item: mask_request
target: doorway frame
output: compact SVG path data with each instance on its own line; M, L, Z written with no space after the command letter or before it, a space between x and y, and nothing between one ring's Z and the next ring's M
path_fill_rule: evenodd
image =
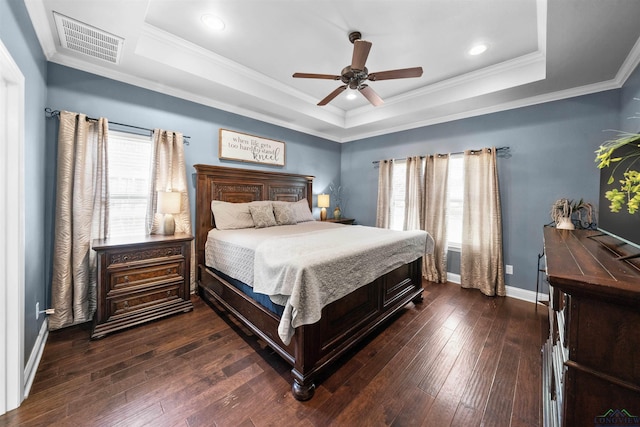
M6 382L0 389L0 415L19 407L24 398L24 331L25 255L24 139L25 127L25 77L0 39L0 326L0 375Z

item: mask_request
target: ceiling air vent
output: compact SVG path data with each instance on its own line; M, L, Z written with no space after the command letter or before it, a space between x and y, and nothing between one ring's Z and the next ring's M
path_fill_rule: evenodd
M103 60L115 64L119 64L124 39L82 22L78 21L57 13L53 12L60 41L62 46L89 56Z

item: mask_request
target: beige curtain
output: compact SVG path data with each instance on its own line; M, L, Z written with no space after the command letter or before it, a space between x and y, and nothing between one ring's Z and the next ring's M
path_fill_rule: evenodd
M377 198L376 227L385 228L389 228L391 223L391 204L393 193L393 160L384 160L379 162L378 194Z
M52 303L55 313L49 317L49 326L51 330L91 320L96 308L96 254L91 248L92 240L106 237L108 233L108 199L107 156L108 120L103 118L96 121L87 121L86 115L61 111L60 116L60 125L58 137L57 174L54 248L52 282Z
M491 296L506 296L503 265L501 210L496 161L496 152L495 147L490 149L486 148L480 151L466 151L464 155L464 172L465 176L464 193L463 222L461 256L461 286L467 288L476 288L486 295Z
M423 229L424 217L424 169L425 159L418 156L407 158L406 163L405 201L405 209L403 227L404 230L416 230Z
M181 193L181 208L180 213L174 215L175 225L175 233L184 233L192 235L191 219L184 151L183 137L181 133L155 129L153 133L153 144L151 172L147 216L147 230L150 235L159 232L162 214L157 214L157 191L176 191ZM191 291L195 292L195 250L194 245L192 241L191 278Z
M427 157L424 178L425 186L424 207L424 229L434 238L434 251L423 258L423 275L427 280L438 283L445 283L447 279L447 228L447 195L449 155L436 155Z

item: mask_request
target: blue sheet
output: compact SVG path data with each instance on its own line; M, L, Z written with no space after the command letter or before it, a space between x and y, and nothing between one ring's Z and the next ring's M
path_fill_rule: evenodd
M219 276L239 290L257 302L271 312L281 317L284 310L284 306L278 305L271 301L268 295L254 292L252 287L219 271L210 267L209 268Z

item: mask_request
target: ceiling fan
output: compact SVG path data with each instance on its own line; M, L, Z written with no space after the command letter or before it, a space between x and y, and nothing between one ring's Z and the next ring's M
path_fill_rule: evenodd
M377 72L369 74L365 65L372 43L361 39L361 32L354 31L349 34L349 41L354 44L354 47L351 65L344 67L340 75L336 75L305 73L294 73L293 78L309 78L320 79L341 80L344 84L336 89L318 103L317 105L322 106L326 105L341 93L348 88L359 91L373 106L381 106L384 102L376 92L364 82L367 80L372 81L419 77L423 74L422 67L417 67Z

